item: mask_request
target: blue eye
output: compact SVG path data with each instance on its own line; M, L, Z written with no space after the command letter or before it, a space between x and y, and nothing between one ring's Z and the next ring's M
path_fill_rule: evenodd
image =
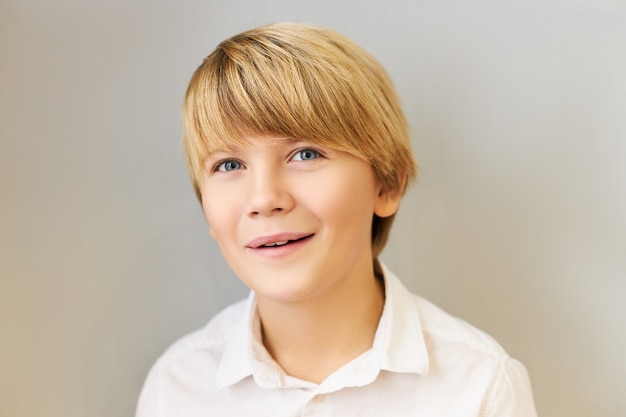
M242 168L242 164L238 161L234 160L227 160L222 162L217 165L215 170L218 171L225 172L234 171Z
M292 160L297 161L304 161L313 160L319 157L320 156L318 151L311 149L304 149L297 152L292 159Z

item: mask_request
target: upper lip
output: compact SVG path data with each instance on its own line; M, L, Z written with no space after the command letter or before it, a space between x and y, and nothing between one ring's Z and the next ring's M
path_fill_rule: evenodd
M280 233L258 237L251 240L245 245L247 249L248 248L256 249L262 246L274 244L280 242L293 241L301 239L312 235L312 233L290 232L284 232Z

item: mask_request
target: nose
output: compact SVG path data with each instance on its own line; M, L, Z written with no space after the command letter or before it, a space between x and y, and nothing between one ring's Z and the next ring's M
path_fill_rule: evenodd
M270 216L287 213L293 209L295 202L289 186L288 180L279 168L267 168L254 171L250 177L250 185L248 193L248 216L253 218L263 216Z

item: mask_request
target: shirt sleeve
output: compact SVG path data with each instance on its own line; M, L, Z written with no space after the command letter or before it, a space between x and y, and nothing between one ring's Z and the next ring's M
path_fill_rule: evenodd
M160 399L161 401L160 392L160 378L158 377L159 371L158 363L153 366L148 375L141 391L137 405L135 417L161 417L161 412Z
M514 359L507 357L502 362L499 371L496 375L490 395L488 397L481 417L537 417L532 390L527 372L525 368L521 363Z

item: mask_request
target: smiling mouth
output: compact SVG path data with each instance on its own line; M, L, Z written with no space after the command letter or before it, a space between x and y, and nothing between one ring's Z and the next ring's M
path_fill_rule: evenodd
M260 246L256 248L266 248L277 247L302 241L311 237L313 235L308 235L297 239L280 241L268 243Z
M315 234L282 234L280 235L265 237L255 239L246 245L249 248L253 249L274 248L280 247L304 241L311 238Z
M288 241L277 242L264 245L260 246L261 247L269 247L282 246L287 244L291 241L288 240Z

